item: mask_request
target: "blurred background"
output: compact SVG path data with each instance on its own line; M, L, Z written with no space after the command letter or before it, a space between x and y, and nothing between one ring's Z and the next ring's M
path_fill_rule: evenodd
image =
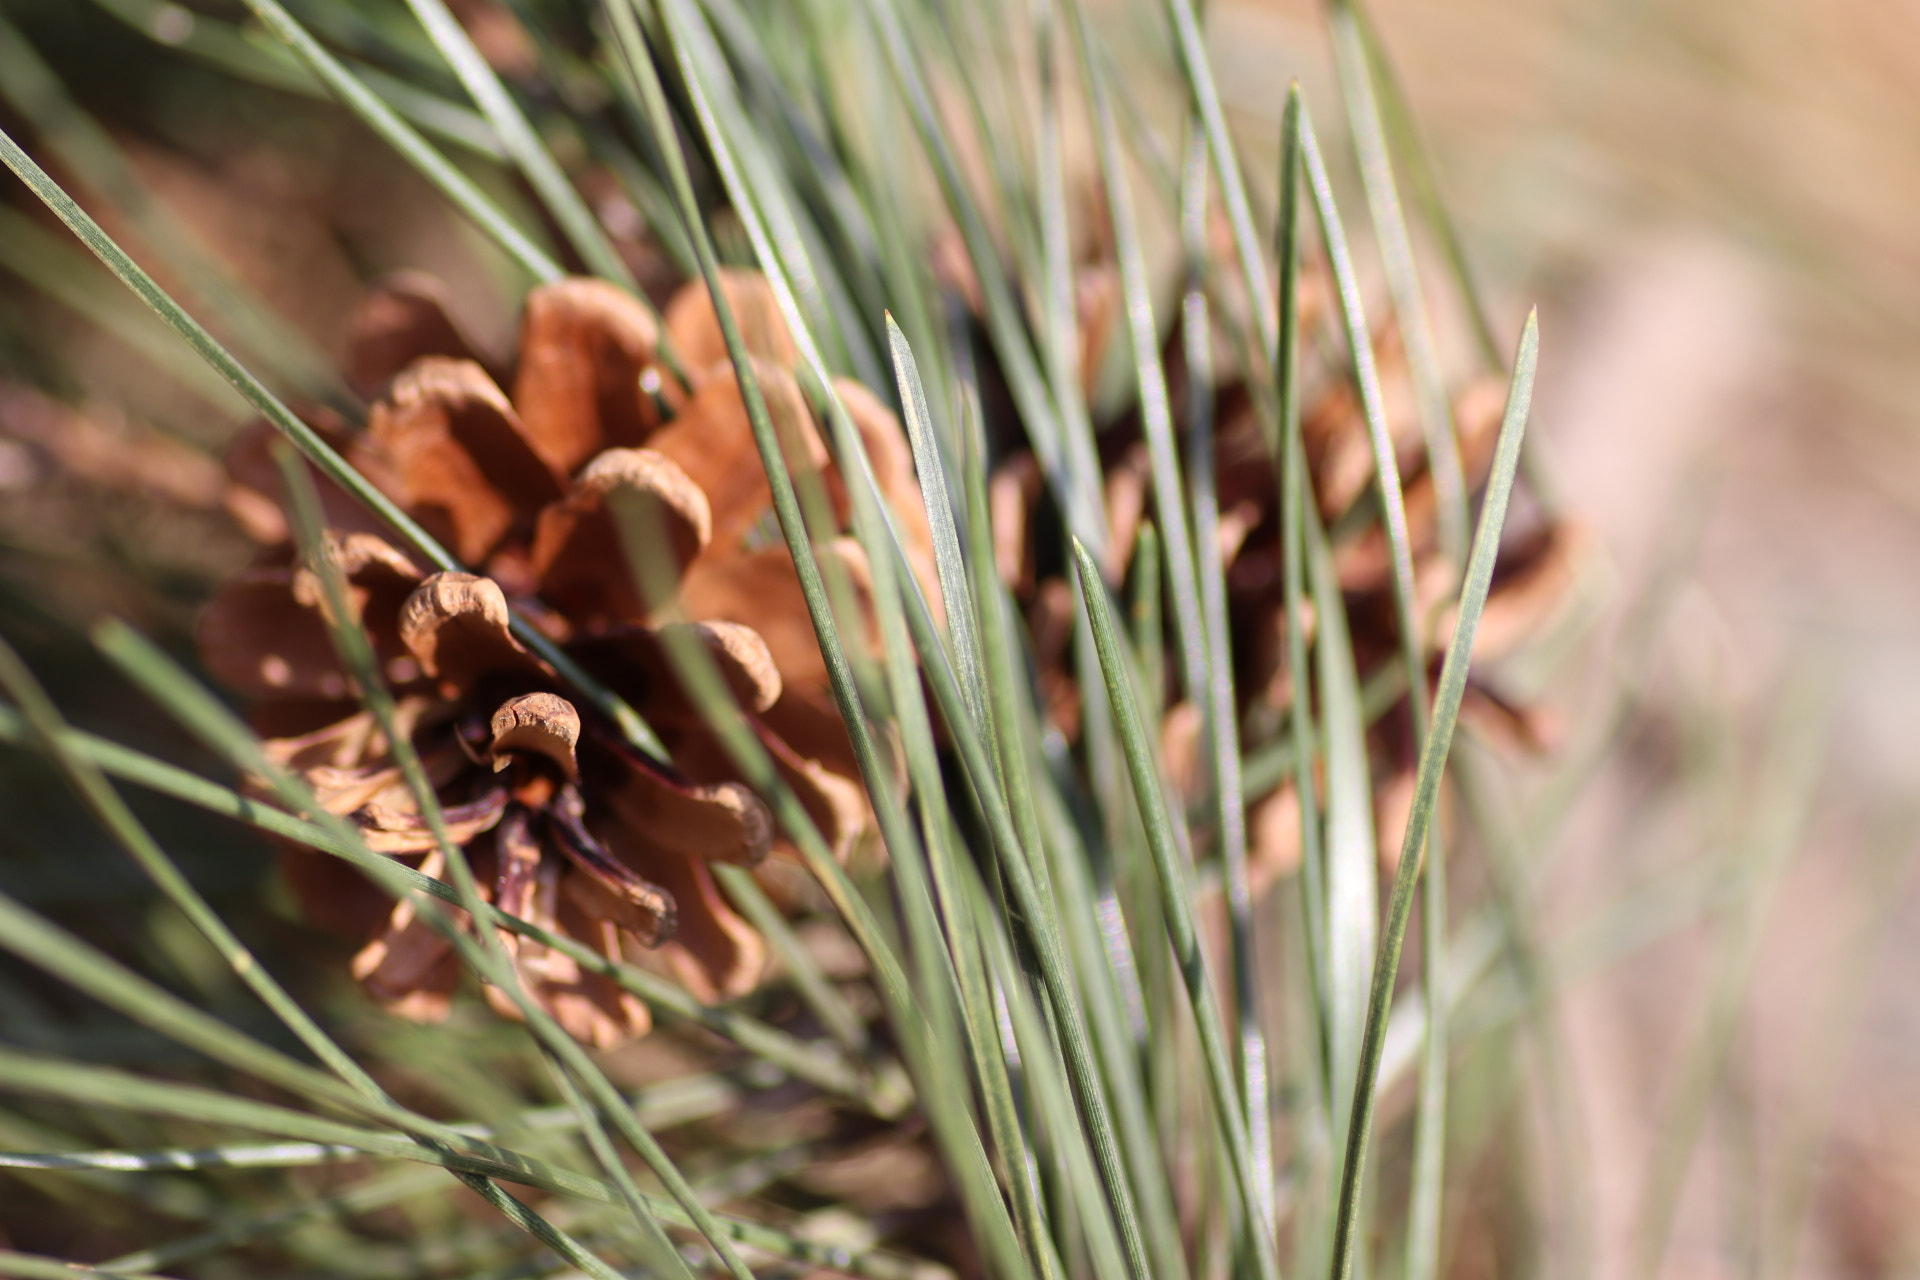
M1512 771L1513 842L1541 873L1536 939L1563 963L1556 997L1517 1041L1530 1152L1499 1167L1536 1169L1523 1225L1543 1275L1920 1275L1920 1008L1908 976L1920 961L1920 907L1910 874L1920 809L1920 445L1920 218L1920 7L1892 3L1692 5L1583 0L1378 0L1370 7L1505 343L1537 301L1544 350L1532 441L1550 498L1594 535L1577 624L1519 674L1565 728L1552 754ZM485 341L505 343L516 286L491 247L455 220L412 171L317 96L288 91L172 4L0 0L0 120L77 185L170 287L217 308L216 331L320 399L360 282L403 265L439 273ZM186 651L194 605L248 550L219 510L220 477L207 455L241 417L237 404L7 178L0 205L0 579L13 631L74 718L141 742L123 693L78 655L72 625L110 608ZM1212 0L1206 24L1218 80L1250 156L1274 155L1283 94L1296 75L1347 171L1322 12L1311 3ZM75 889L71 814L43 801L45 778L13 763L0 777L7 882L49 902ZM1144 101L1176 93L1155 25L1114 10L1115 42ZM1470 1236L1455 1242L1449 1275L1513 1275L1512 1258ZM613 191L588 194L617 235L639 216ZM245 864L213 856L206 873L249 885ZM514 31L503 25L488 56L512 63ZM647 251L635 237L619 243L647 278ZM1347 173L1346 210L1356 225L1365 206ZM1471 1193L1497 1199L1511 1189L1487 1177Z

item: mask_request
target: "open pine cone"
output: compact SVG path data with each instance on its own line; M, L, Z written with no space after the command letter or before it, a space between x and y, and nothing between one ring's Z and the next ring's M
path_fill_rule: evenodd
M1231 646L1241 721L1250 748L1280 731L1296 694L1289 665L1278 469L1245 382L1235 379L1215 386L1215 460ZM1080 692L1073 677L1070 643L1076 608L1065 567L1033 533L1048 503L1034 456L1017 450L996 466L990 492L999 572L1028 611L1041 690L1056 726L1071 738L1078 734ZM1457 586L1460 569L1439 551L1437 503L1404 350L1390 325L1374 337L1387 417L1401 469L1419 600L1428 613L1429 680L1436 679L1453 620L1442 606ZM1583 540L1576 526L1532 512L1523 501L1515 510L1533 526L1508 535L1475 640L1475 658L1484 661L1512 651L1551 620L1572 585ZM1301 429L1311 488L1321 516L1331 530L1370 497L1376 473L1362 404L1342 365L1311 370ZM1362 682L1401 662L1399 623L1385 531L1375 519L1354 537L1337 538L1332 552ZM1106 476L1110 574L1125 572L1151 501L1151 480L1139 419L1131 414L1103 429L1099 443ZM1378 720L1370 737L1379 841L1382 860L1396 859L1410 804L1417 761L1405 699ZM1451 406L1467 484L1477 490L1487 479L1504 404L1504 384L1484 376L1460 387ZM1263 882L1298 865L1299 802L1288 780L1253 802L1249 814L1251 868ZM1541 715L1510 702L1477 673L1470 678L1461 716L1496 740L1538 750L1548 737ZM1169 707L1160 732L1166 766L1190 801L1197 799L1203 774L1202 718L1198 707L1182 702ZM1084 336L1110 334L1117 296L1099 284L1113 273L1097 262L1084 265L1079 323ZM1300 324L1311 353L1315 331L1332 321L1332 293L1324 271L1308 271L1302 279ZM1175 407L1186 404L1181 339L1176 331L1164 350ZM1090 387L1107 352L1090 344L1081 376Z
M707 290L690 284L666 308L666 338L685 380L667 366L656 321L635 299L600 281L568 278L528 295L509 397L446 311L434 281L405 275L383 283L363 302L350 334L348 376L376 401L363 435L316 423L359 469L478 574L423 572L349 496L320 477L329 555L338 562L452 828L495 906L619 958L666 968L703 1001L733 998L753 987L764 964L764 943L722 896L707 863L757 866L779 842L767 808L741 781L664 658L660 626L691 628L714 656L784 778L842 857L871 821L789 553L771 519L771 494ZM255 564L225 583L203 615L199 643L210 671L248 698L273 757L302 774L328 811L352 817L372 848L441 875L441 858L377 724L359 705L328 640L317 576L294 552L264 426L242 437L231 455L229 506L264 547ZM448 942L333 858L294 849L286 869L310 917L367 939L352 970L376 999L411 1018L443 1017L460 972ZM794 346L763 278L734 272L723 279L797 475L814 471L838 505L845 494L792 373ZM578 1039L605 1047L648 1029L648 1009L608 979L515 935L505 937L526 987ZM838 384L915 561L930 564L930 544L903 433L892 413L860 385ZM520 611L649 720L668 748L669 762L639 753L508 632L509 606ZM674 599L656 610L641 598L606 504L617 491L658 511L678 580ZM858 549L848 540L824 547L863 582ZM494 1007L513 1015L513 1002L489 987Z

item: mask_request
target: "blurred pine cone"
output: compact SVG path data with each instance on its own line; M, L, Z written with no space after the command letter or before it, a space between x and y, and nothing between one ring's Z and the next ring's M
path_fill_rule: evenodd
M843 858L871 820L789 553L771 520L771 494L709 295L696 283L673 297L660 328L639 301L601 281L567 278L528 295L509 397L446 309L435 281L410 274L380 284L359 308L349 337L348 377L376 401L362 435L316 414L315 426L364 474L478 573L423 573L344 492L318 476L327 527L325 553L338 563L453 830L495 906L618 958L665 968L706 1002L740 996L760 978L765 944L720 894L708 861L758 866L778 843L768 808L744 785L664 658L662 627L690 628L709 649L785 779ZM327 636L318 579L292 545L266 426L243 435L230 456L229 507L264 547L253 566L225 582L202 616L200 647L211 672L248 698L273 757L301 773L330 812L351 816L371 847L441 875L441 857L372 714L360 708ZM447 941L331 857L294 849L285 865L311 918L366 939L352 972L381 1003L411 1018L443 1017L460 971ZM794 345L761 276L729 272L723 280L796 474L812 472L838 506L846 501L816 424L793 378ZM505 938L528 990L578 1039L604 1047L648 1030L646 1006L565 956L515 936ZM668 747L669 763L639 753L508 632L509 606L520 611L646 717ZM893 414L861 386L838 384L916 561L931 555L905 438ZM642 600L607 503L618 491L658 512L678 589L659 609ZM847 540L826 546L862 582L859 551ZM489 1001L511 1016L513 1002L489 987Z
M1235 375L1214 386L1215 462L1232 657L1243 739L1251 749L1281 733L1295 697L1295 674L1289 669L1278 467L1245 380ZM1339 341L1324 330L1334 318L1331 284L1324 269L1304 271L1299 304L1306 367L1301 429L1311 488L1322 520L1336 535L1332 553L1362 683L1401 663L1400 632L1385 531L1375 518L1349 537L1338 532L1373 499L1375 463L1362 407L1345 362L1315 362L1312 354ZM1056 522L1033 454L1017 448L997 463L989 493L999 572L1027 612L1040 689L1056 727L1072 740L1079 732L1079 697L1069 648L1076 610L1065 563L1047 551ZM1419 602L1427 612L1428 679L1435 680L1453 621L1448 605L1461 569L1440 552L1437 504L1404 348L1390 324L1373 336L1387 418L1403 479ZM1577 528L1521 499L1514 511L1528 526L1508 534L1476 638L1475 658L1484 660L1509 652L1543 629L1566 598L1584 541ZM1126 570L1149 511L1151 481L1141 422L1131 409L1099 434L1110 539L1106 568L1117 577ZM1370 733L1379 843L1383 860L1395 860L1412 798L1416 758L1404 694ZM1250 864L1261 884L1296 867L1300 853L1299 806L1291 781L1283 781L1249 806ZM1487 480L1506 392L1499 379L1482 375L1457 388L1451 407L1467 483L1476 490ZM1461 716L1501 742L1539 750L1551 735L1544 715L1507 699L1477 673L1470 680ZM1119 299L1110 263L1081 263L1078 318L1083 338L1083 383L1096 384ZM1162 726L1163 763L1190 803L1198 800L1204 774L1201 713L1191 702L1169 704ZM1184 348L1176 330L1163 351L1175 409L1187 404Z

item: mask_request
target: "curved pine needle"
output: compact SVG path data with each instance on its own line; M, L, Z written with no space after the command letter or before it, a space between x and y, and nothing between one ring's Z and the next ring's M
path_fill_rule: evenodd
M918 801L935 894L959 994L962 1031L984 1106L990 1134L1008 1169L1011 1205L1033 1271L1046 1277L1056 1275L1039 1188L1026 1169L1031 1140L1019 1118L981 949L985 937L1000 923L968 899L956 848L961 842L937 759L933 735L899 608L891 604L883 613L890 685ZM938 440L910 345L891 316L887 317L889 343L935 552L948 629L972 731L980 740L993 741L972 596ZM875 587L900 595L889 564L879 566ZM865 531L873 540L883 536L869 500Z
M1374 224L1379 251L1406 352L1433 485L1438 549L1451 566L1461 564L1466 553L1468 496L1451 410L1392 162L1372 71L1354 0L1336 0L1328 15L1336 67L1346 103L1350 136ZM1438 1273L1445 1150L1447 1067L1446 1024L1440 1013L1445 997L1446 870L1443 845L1437 832L1429 839L1428 862L1422 881L1422 982L1430 1010L1414 1127L1413 1174L1407 1229L1407 1280L1431 1280ZM1427 691L1421 681L1411 690L1416 748L1427 730Z
M906 426L927 515L953 659L975 731L984 740L991 740L993 732L974 603L949 483L939 441L910 342L890 314L886 318L888 342Z
M1273 1226L1263 1213L1267 1199L1254 1184L1254 1163L1216 999L1201 955L1185 873L1161 785L1161 775L1121 649L1113 613L1099 569L1084 545L1073 544L1081 602L1097 648L1107 698L1114 711L1136 801L1159 882L1164 920L1201 1044L1212 1107L1222 1134L1242 1219L1258 1276L1278 1277Z
M1381 110L1353 0L1335 0L1328 15L1336 67L1346 104L1349 132L1372 217L1381 258L1405 348L1424 435L1436 499L1438 540L1442 553L1457 566L1466 554L1468 511L1467 488L1443 375L1389 149Z
M1538 346L1537 314L1530 314L1522 334L1492 469L1459 602L1459 611L1443 664L1429 733L1422 749L1414 797L1393 886L1386 922L1375 963L1358 1072L1354 1080L1333 1241L1333 1280L1348 1280L1353 1275L1360 1196L1377 1087L1377 1074L1399 961L1440 784L1467 681L1475 633L1484 609L1519 460L1531 398Z
M1299 108L1300 152L1305 177L1314 202L1329 264L1334 276L1352 366L1373 453L1384 529L1390 548L1394 594L1402 654L1416 708L1416 729L1426 721L1425 700L1424 620L1417 603L1409 527L1396 452L1389 426L1358 278L1335 202L1331 182L1308 111L1303 102Z

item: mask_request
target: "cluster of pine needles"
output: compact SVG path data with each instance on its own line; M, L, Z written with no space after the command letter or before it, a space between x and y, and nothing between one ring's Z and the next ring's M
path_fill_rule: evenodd
M842 866L746 726L705 649L675 648L678 676L803 863L811 889L789 915L755 897L774 975L747 998L706 1006L655 970L572 949L651 1010L651 1036L593 1053L515 990L503 935L569 946L485 900L415 760L416 798L445 855L442 879L374 851L267 752L242 715L172 650L110 616L87 634L157 754L73 726L13 649L0 644L0 739L52 767L111 840L64 833L68 877L116 885L110 906L0 897L1 1228L76 1257L0 1250L3 1275L765 1275L1097 1277L1442 1275L1466 1231L1498 1234L1524 1213L1467 1201L1506 1102L1448 1094L1539 1010L1548 967L1524 921L1539 876L1485 812L1491 754L1454 749L1473 648L1523 459L1537 332L1482 305L1379 44L1357 5L1334 2L1326 18L1377 268L1355 264L1315 123L1296 87L1269 155L1236 144L1193 0L1126 6L1083 0L508 0L262 0L190 10L162 0L92 0L94 20L151 41L150 56L337 106L404 162L482 239L514 290L584 274L641 292L636 242L659 274L709 284L774 497L769 542L786 541L873 811L875 855ZM313 473L360 499L410 557L441 572L466 567L341 456L292 404L365 412L306 340L199 247L3 13L0 97L32 146L0 133L0 160L170 332L111 295L42 212L0 207L4 263L226 413L243 403L280 432L293 531L311 554L325 536ZM418 1026L382 1015L346 982L338 946L298 928L251 830L343 860L447 934L470 978L448 1021ZM1264 720L1240 715L1208 396L1223 359L1246 394L1277 481L1289 704ZM1415 583L1409 515L1363 294L1382 280L1430 442L1452 430L1429 312L1467 316L1474 361L1508 388L1481 482L1432 464L1446 591ZM762 272L796 344L800 387L824 412L869 580L860 602L834 598L817 553L834 536L803 503L718 275L723 266ZM1030 452L1044 483L1041 555L1071 584L1072 731L1042 697L1028 617L997 560L991 470L1012 450ZM846 375L896 404L909 438L938 583L917 578L832 384ZM1349 385L1374 463L1366 500L1332 527L1313 498L1301 408L1311 359ZM1334 557L1363 538L1383 539L1399 652L1362 681ZM1152 502L1128 562L1114 563L1100 430L1125 413L1145 445ZM1121 336L1104 383L1083 369L1074 272L1091 239L1111 246ZM335 563L312 554L352 686L383 724L395 711ZM1298 802L1298 869L1250 871L1247 802L1285 783ZM1392 716L1416 763L1397 849L1376 850L1377 728ZM640 752L659 750L649 727L520 617L515 631ZM1169 699L1200 709L1198 784L1175 787L1161 725ZM638 511L619 512L631 563L644 567L659 543ZM1446 852L1472 853L1471 899L1449 905ZM514 23L516 57L486 48L479 16ZM518 1022L490 1012L475 977L519 1000ZM1320 279L1327 323L1303 332L1303 294ZM607 183L642 230L607 223ZM1090 155L1095 191L1070 190L1068 175ZM155 260L139 262L101 224L122 228ZM1422 302L1438 278L1454 305Z

